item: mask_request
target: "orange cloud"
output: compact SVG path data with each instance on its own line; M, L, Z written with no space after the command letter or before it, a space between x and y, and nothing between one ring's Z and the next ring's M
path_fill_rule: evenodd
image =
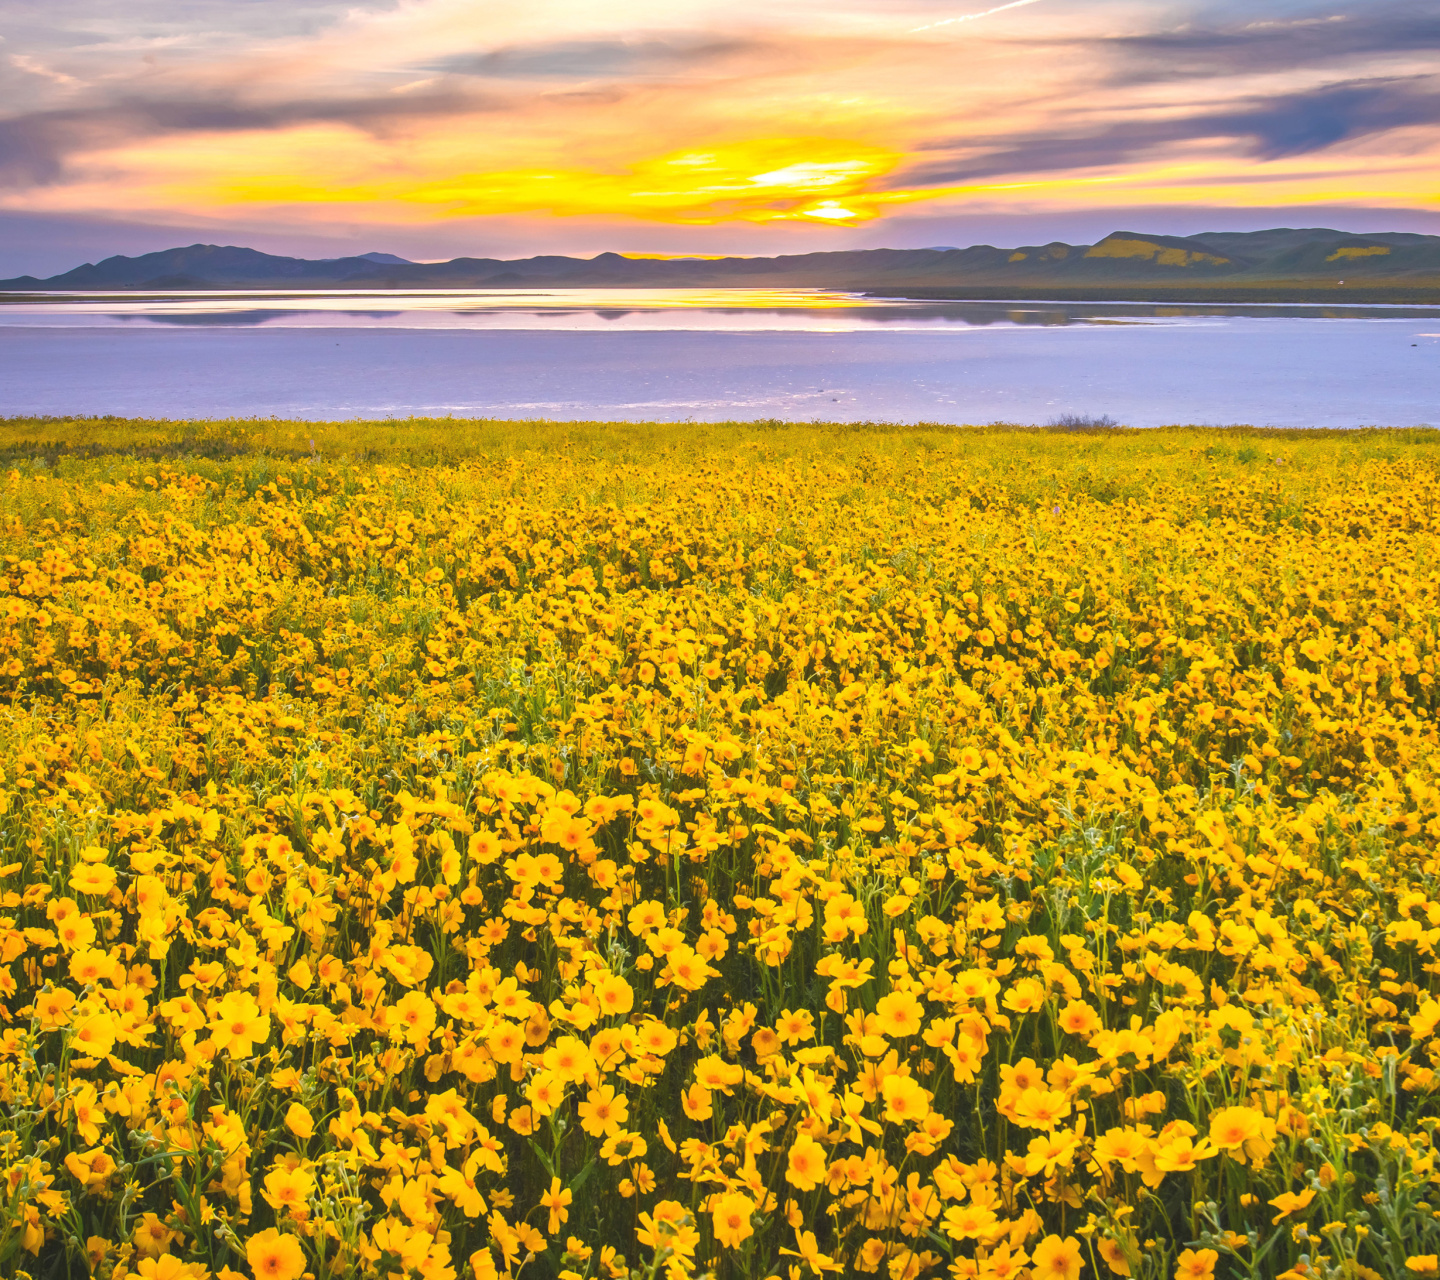
M522 168L464 173L442 178L333 184L297 176L256 176L227 181L199 195L221 204L381 204L421 206L441 217L538 213L560 216L613 217L698 225L735 221L761 222L804 221L846 226L875 218L887 206L931 198L940 193L877 190L876 182L899 166L905 153L856 141L817 137L765 138L667 153L615 171L573 168Z

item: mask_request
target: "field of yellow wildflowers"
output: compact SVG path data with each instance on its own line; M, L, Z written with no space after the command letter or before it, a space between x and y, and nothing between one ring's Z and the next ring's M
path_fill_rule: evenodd
M1011 1280L1403 1277L1439 1272L1440 746L1436 721L1440 444L1424 433L1288 436L1175 430L1134 436L786 427L90 423L0 423L0 1274L111 1280L312 1280L929 1275Z

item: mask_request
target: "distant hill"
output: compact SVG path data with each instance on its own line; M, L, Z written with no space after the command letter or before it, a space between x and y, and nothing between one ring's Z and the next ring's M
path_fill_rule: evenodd
M376 252L334 259L313 260L269 255L247 248L198 244L134 257L116 256L43 280L28 276L0 282L0 289L97 290L148 288L251 288L277 285L302 286L312 283L322 287L333 286L367 272L415 264L394 255Z
M193 289L377 289L677 286L810 286L909 296L1006 297L1283 300L1287 298L1440 302L1440 237L1402 233L1354 234L1315 227L1175 237L1120 230L1089 246L1057 242L1006 249L983 245L966 248L885 249L747 258L635 258L608 252L589 259L549 255L514 260L461 258L439 263L417 263L379 252L321 261L275 256L246 248L196 245L133 257L115 256L44 280L26 276L0 282L0 290L16 292Z

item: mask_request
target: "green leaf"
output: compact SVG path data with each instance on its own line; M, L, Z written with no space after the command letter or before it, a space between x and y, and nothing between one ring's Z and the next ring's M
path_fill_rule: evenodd
M548 1174L552 1179L556 1176L554 1170L551 1160L539 1146L531 1139L527 1139L529 1145L542 1164Z
M577 1195L594 1171L596 1161L593 1157L579 1172L569 1185L569 1189L573 1195Z
M946 1251L947 1255L953 1257L955 1249L955 1242L946 1237L939 1235L932 1229L926 1229L926 1235L942 1248Z

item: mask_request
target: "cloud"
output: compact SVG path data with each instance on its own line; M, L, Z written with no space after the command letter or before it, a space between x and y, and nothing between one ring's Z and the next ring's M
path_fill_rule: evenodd
M180 11L164 0L139 0L123 22L109 0L14 0L0 75L0 208L75 212L100 207L169 220L260 215L321 229L340 217L402 228L457 218L533 220L739 225L747 220L886 218L916 201L936 210L1013 199L1012 207L1058 208L1119 199L1253 202L1244 192L1266 183L1265 202L1333 200L1360 189L1375 203L1430 200L1437 148L1440 22L1432 4L1369 0L1342 14L1316 0L1176 0L1161 6L1106 0L789 0L423 0L199 0ZM805 175L857 159L864 174L821 193ZM85 83L65 86L7 64L9 53ZM1173 26L1180 7L1196 21Z
M1440 49L1440 17L1431 6L1365 4L1357 14L1322 14L1287 20L1249 22L1224 28L1192 25L1173 30L1079 42L1095 53L1123 59L1125 69L1114 79L1129 82L1267 74L1385 56L1414 56Z
M381 135L417 119L442 118L485 110L492 105L484 96L443 86L401 95L299 99L251 103L216 92L209 95L147 98L131 94L100 105L44 111L0 120L0 187L47 185L65 179L68 159L80 154L118 148L140 140L185 133L273 131L301 125L323 123L342 124Z
M1413 79L1351 82L1172 117L1131 119L1095 127L1092 131L1063 134L1051 131L1020 136L957 139L927 143L925 150L948 149L983 152L975 157L910 166L892 176L893 185L944 185L979 181L1002 176L1113 167L1151 157L1173 144L1209 140L1239 140L1256 160L1273 161L1324 150L1337 144L1402 128L1440 124L1440 94L1430 80Z
M66 86L80 83L76 77L54 70L29 55L11 55L9 60L12 65L19 69Z
M1341 84L1279 98L1240 112L1224 112L1196 121L1204 128L1252 140L1254 153L1264 161L1312 152L1361 137L1414 126L1429 126L1440 123L1440 95L1433 83L1417 80Z
M513 46L487 52L453 54L425 66L425 70L495 79L590 79L684 74L707 64L755 52L759 46L757 41L700 35L686 39L661 39L649 38L570 40Z
M57 51L122 52L150 42L210 47L228 42L309 35L352 17L361 8L372 12L393 9L396 0L368 0L362 7L351 0L190 0L182 5L169 0L128 0L120 7L111 0L7 0L5 7L6 32L11 42L45 49L47 56Z

